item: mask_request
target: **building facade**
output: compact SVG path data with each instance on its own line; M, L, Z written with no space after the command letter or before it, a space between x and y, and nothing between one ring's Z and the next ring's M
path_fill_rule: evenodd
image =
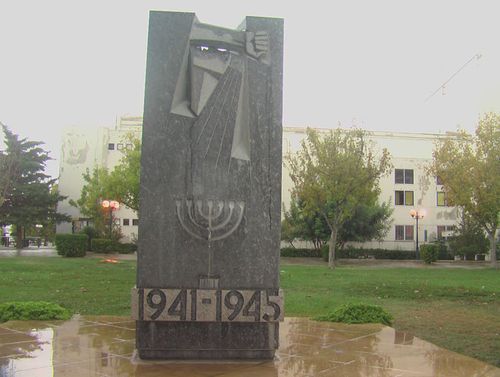
M68 197L57 206L60 213L65 213L71 216L73 222L57 224L57 233L70 233L78 232L83 227L90 224L91 220L84 217L77 208L70 204L71 200L75 201L79 199L84 185L83 176L87 170L91 171L98 166L112 170L119 162L123 156L123 151L133 147L127 140L127 136L131 133L137 137L141 137L142 127L142 117L121 117L113 128L102 127L98 128L84 128L70 127L63 130L59 180L59 190L62 195ZM136 212L120 204L120 208L112 213L112 220L115 224L120 226L124 242L129 242L137 238L138 220ZM101 198L105 200L113 200L113 198Z
M381 189L380 202L389 202L393 208L392 223L389 231L383 240L364 243L362 247L410 250L415 249L417 236L420 244L434 241L439 238L448 236L457 225L457 208L447 206L444 190L435 177L429 177L426 172L426 168L431 162L434 145L438 140L449 135L394 132L370 132L369 137L375 149L381 151L384 147L390 152L393 168L390 174L382 178L380 182ZM90 220L85 218L76 209L69 204L70 199L77 201L84 183L82 176L87 169L91 170L96 166L102 166L112 170L122 157L121 150L132 147L125 142L126 135L131 132L141 137L142 117L121 117L114 128L85 129L79 128L69 128L64 131L61 158L59 187L61 194L69 197L58 206L60 212L69 214L73 219L72 223L59 224L57 231L61 233L76 232ZM115 223L120 226L125 242L133 240L137 235L138 218L136 213L128 208L122 206L113 214ZM283 130L283 154L292 153L300 149L300 143L306 134L306 128L286 127ZM291 190L293 186L286 167L284 165L282 180L282 201L285 208L289 208ZM416 220L409 215L411 210L425 211L425 216L419 220L419 225L416 229ZM328 129L316 129L320 132L328 132Z
M429 177L426 172L426 167L431 163L434 146L439 139L449 136L442 134L429 134L394 132L370 132L368 138L373 144L374 150L381 152L384 147L390 152L393 168L390 174L380 180L381 193L379 197L380 202L390 203L393 210L391 227L383 240L363 243L364 248L378 248L412 250L416 249L417 230L419 244L430 242L449 235L457 225L457 208L447 206L443 189L435 177ZM306 128L291 128L285 127L283 135L283 154L292 153L300 149L300 143L306 134ZM282 180L283 185L282 200L287 209L290 202L290 190L294 186L284 165ZM410 210L417 210L421 213L425 211L425 216L419 221L418 231L416 227L416 220L410 216ZM329 132L329 129L315 129L319 132Z

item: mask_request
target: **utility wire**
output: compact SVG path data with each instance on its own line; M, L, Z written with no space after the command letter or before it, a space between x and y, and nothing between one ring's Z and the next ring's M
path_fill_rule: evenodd
M436 93L445 88L446 84L447 84L460 72L470 63L475 59L478 60L483 56L480 53L476 54L471 58L464 64L451 76L440 86L430 95L423 101L426 102L436 94Z

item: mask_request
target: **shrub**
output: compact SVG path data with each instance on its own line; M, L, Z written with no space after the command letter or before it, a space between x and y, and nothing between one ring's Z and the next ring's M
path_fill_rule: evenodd
M118 252L121 254L128 254L133 253L137 251L137 245L133 243L119 243L116 245L120 248L118 248Z
M412 250L411 251L405 250L374 249L355 248L351 246L348 246L343 249L336 249L336 259L342 259L346 258L353 259L361 259L370 257L374 257L376 259L409 260L413 260L416 259L416 252ZM328 245L324 245L322 249L322 255L325 261L329 260L328 259Z
M390 325L393 319L392 315L379 306L366 304L356 304L350 303L341 306L333 312L325 316L321 316L313 318L320 321L339 322L352 324L369 323L381 323L386 325Z
M10 320L62 320L70 318L70 312L66 309L54 303L39 301L41 302L11 302L0 304L0 322L4 322Z
M86 253L88 238L86 234L56 234L55 242L56 248L58 254L67 257L84 257Z
M100 253L115 253L117 252L121 254L126 254L135 252L137 249L137 245L133 243L120 243L114 240L106 239L96 239L98 238L92 240L92 251Z
M489 249L489 242L482 231L477 229L468 229L459 234L450 238L449 242L450 248L453 252L456 255L465 257L465 259L470 260L474 260L475 254L480 254L487 253Z
M447 245L445 241L441 240L440 240L433 242L437 245L438 251L438 260L453 260L454 256L450 249Z
M316 249L296 248L286 247L288 248L281 248L280 252L280 256L283 257L321 257L321 250Z
M92 240L91 244L91 248L93 252L104 253L110 253L117 252L120 248L116 245L120 244L117 241L109 239L96 238Z
M437 261L439 254L439 248L437 244L425 244L420 246L420 256L423 261L427 264L431 264L433 262Z
M86 234L88 237L87 250L91 250L91 243L92 239L97 238L98 238L99 234L99 232L94 227L90 226L86 226L82 228L80 232L82 234Z

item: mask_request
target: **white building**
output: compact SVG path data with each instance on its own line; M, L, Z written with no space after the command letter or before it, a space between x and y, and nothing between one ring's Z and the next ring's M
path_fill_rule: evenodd
M455 208L446 206L443 189L434 178L426 177L425 166L431 162L434 143L447 135L439 134L426 134L394 132L371 132L370 137L377 149L387 148L391 155L391 160L394 168L390 175L382 178L380 201L391 203L394 209L392 226L384 240L365 243L363 247L414 250L416 239L415 221L410 215L410 209L426 210L426 216L419 221L418 237L420 243L430 242L452 230L457 222L457 213ZM111 169L117 164L122 156L120 150L131 147L124 142L126 134L132 132L141 137L142 117L122 117L113 129L106 128L94 129L70 128L66 129L63 136L59 187L61 194L69 197L59 207L59 211L71 215L74 222L59 225L57 231L63 233L79 230L88 220L83 218L75 207L69 206L69 199L78 200L84 183L82 176L87 169L92 170L94 166L102 166ZM116 223L120 225L126 242L137 236L137 216L134 211L122 206L114 215ZM284 127L283 132L283 154L296 151L300 146L300 142L305 136L305 128ZM292 183L285 166L283 167L282 190L282 201L287 209L289 206ZM327 129L316 129L321 132L327 132Z
M57 233L67 233L76 232L89 223L88 219L81 215L77 208L70 205L70 200L77 201L80 197L82 188L84 184L83 175L87 170L92 171L94 167L98 166L107 168L111 170L117 165L123 156L122 151L128 148L132 148L132 144L126 142L126 138L129 133L133 133L136 137L141 137L142 129L142 117L121 117L114 128L90 128L70 127L65 129L63 133L59 181L59 192L68 198L58 205L58 212L69 214L72 218L72 223L62 223L57 226ZM114 222L121 226L121 230L124 237L122 241L129 242L137 236L138 222L137 214L132 210L122 205L113 214ZM101 198L105 200L114 198Z

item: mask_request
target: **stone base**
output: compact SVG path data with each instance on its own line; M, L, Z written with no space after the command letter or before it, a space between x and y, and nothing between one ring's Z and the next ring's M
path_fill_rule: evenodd
M279 323L209 322L168 322L136 321L136 345L139 357L143 359L154 359L203 360L207 359L220 360L236 359L240 360L273 359L275 351L279 345Z

